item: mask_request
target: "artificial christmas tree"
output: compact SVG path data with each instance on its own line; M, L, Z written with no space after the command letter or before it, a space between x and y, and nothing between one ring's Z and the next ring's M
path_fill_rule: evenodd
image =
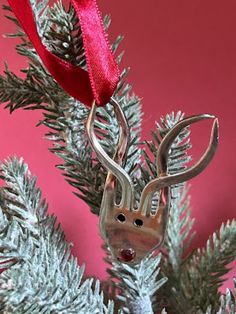
M171 187L169 222L161 255L149 254L138 264L128 264L117 262L110 253L107 247L110 279L102 284L105 300L98 281L83 278L83 268L78 266L75 258L71 257L70 247L65 241L64 235L55 218L47 213L47 207L36 184L36 179L31 176L25 163L12 157L1 165L1 175L6 184L1 190L1 266L4 270L1 275L0 308L3 313L162 313L236 313L235 292L227 291L226 295L220 295L218 289L222 282L222 276L228 271L227 266L234 258L236 246L236 222L232 221L222 225L221 229L210 238L205 249L195 251L185 256L193 235L191 228L194 221L190 217L188 185L181 183ZM0 99L11 112L20 109L44 110L44 118L42 123L51 129L46 136L55 144L52 151L62 159L63 163L59 166L69 183L78 190L77 195L89 205L93 213L99 215L107 171L94 154L85 131L85 126L89 111L82 103L67 94L47 71L32 45L23 31L19 29L18 35L23 42L16 47L18 52L29 59L29 67L23 71L26 75L25 79L19 78L6 67L5 76L0 76ZM184 119L181 112L163 117L153 133L151 142L140 143L140 135L142 112L139 98L131 93L131 87L124 82L128 71L124 70L114 96L118 100L127 121L130 134L130 141L123 167L130 177L135 187L135 203L139 203L142 190L150 181L158 176L156 164L161 141L177 123ZM60 1L52 7L47 7L47 1L38 2L31 0L38 31L44 45L56 56L84 69L87 68L79 22L73 5L66 10ZM97 110L96 131L100 136L100 143L107 154L113 158L119 133L119 126L112 105L108 104ZM191 158L186 154L191 146L189 139L189 129L185 128L179 134L171 146L168 157L168 173L173 175L185 170ZM159 195L157 192L152 202L152 209L156 209ZM113 53L118 48L120 36L112 46ZM107 28L110 22L106 16L104 23ZM19 26L18 21L9 13L12 20ZM11 11L9 7L4 7L6 11Z

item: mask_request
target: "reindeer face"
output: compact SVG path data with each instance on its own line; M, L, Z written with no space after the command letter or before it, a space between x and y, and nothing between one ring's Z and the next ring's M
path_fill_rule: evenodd
M148 252L152 251L155 247L160 246L164 238L165 226L166 226L167 216L160 212L155 215L151 215L148 217L143 216L140 210L133 211L114 209L115 210L110 210L108 216L104 217L104 221L101 221L102 236L106 239L114 257L119 261L127 263L137 263L141 261L141 259L145 257Z

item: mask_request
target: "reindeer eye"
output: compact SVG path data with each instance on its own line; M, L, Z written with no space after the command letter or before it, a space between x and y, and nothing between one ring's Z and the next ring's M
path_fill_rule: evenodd
M117 215L116 220L120 222L120 223L124 223L126 219L125 215L121 213Z
M143 221L140 219L135 219L134 221L134 225L137 227L141 227L143 225Z

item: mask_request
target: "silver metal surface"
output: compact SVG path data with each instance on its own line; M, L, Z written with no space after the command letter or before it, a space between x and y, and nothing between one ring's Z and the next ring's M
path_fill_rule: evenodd
M119 260L123 262L128 262L137 263L149 252L159 247L163 243L168 218L170 191L170 186L189 180L196 176L204 170L214 156L217 147L219 131L218 120L214 116L205 114L185 118L174 126L163 139L159 148L157 162L157 172L160 176L149 182L143 190L138 210L133 209L134 196L132 182L129 176L122 167L122 163L129 143L129 131L127 122L121 108L116 100L112 98L110 102L114 108L115 113L120 127L120 132L115 154L111 159L101 146L94 132L94 123L96 111L96 104L94 103L90 112L86 126L87 132L90 142L100 161L108 170L108 174L106 179L100 213L100 231L102 236L109 246L113 255ZM210 141L207 149L201 158L191 167L177 174L169 175L167 167L168 155L171 145L180 132L189 125L205 119L214 119ZM158 207L155 214L151 214L151 205L153 196L158 190L160 194ZM122 190L122 196L120 204L116 204L116 179L120 182Z
M120 207L125 208L132 208L133 204L133 187L132 182L129 176L120 165L121 165L127 149L129 140L129 129L127 125L127 122L121 109L118 103L113 99L111 99L111 104L113 105L116 116L119 122L119 127L120 131L118 143L116 149L115 156L114 154L113 159L109 157L100 144L95 134L94 129L94 122L96 111L96 106L95 101L93 104L87 120L86 127L87 134L90 141L91 145L96 153L99 160L109 171L106 181L104 192L104 197L110 203L114 203L115 196L115 192L116 178L118 179L121 185L122 189L122 198L120 203Z

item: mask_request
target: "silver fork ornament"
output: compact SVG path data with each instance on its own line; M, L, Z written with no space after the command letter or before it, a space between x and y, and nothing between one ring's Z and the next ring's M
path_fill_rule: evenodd
M100 144L95 134L94 127L94 122L96 114L96 104L94 102L86 123L86 128L89 140L100 162L107 168L108 172L105 184L100 212L100 220L99 225L101 234L116 259L122 262L129 263L137 263L150 252L160 247L163 242L168 219L170 203L170 187L191 179L201 173L207 166L213 157L217 148L219 131L218 120L214 116L206 114L192 116L184 119L179 122L169 131L160 144L157 159L157 169L158 177L150 181L143 189L138 210L134 209L134 188L130 177L122 167L122 163L126 154L127 149L129 142L129 130L126 119L118 102L113 97L110 102L113 107L117 119L119 123L119 137L114 156L111 159ZM184 128L192 124L205 119L214 119L209 145L202 157L193 165L180 173L169 175L167 166L169 150L175 139ZM154 215L151 211L152 200L155 192L159 192L159 200L158 207ZM121 186L121 199L118 205L116 202L116 193L117 179Z

